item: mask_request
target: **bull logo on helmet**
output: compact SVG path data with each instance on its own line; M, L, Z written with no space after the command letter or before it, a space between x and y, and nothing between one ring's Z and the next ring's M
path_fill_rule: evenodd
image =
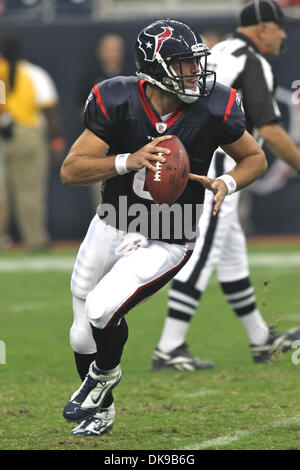
M150 34L143 30L138 37L139 47L144 54L146 62L147 61L153 62L156 58L156 54L160 51L163 43L172 36L173 28L169 27L162 27L163 31L161 33L154 35Z

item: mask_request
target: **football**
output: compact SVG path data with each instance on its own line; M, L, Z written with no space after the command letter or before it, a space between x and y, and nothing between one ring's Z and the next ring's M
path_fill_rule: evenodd
M168 148L171 151L169 155L164 154L166 161L163 163L155 161L156 162L150 162L159 169L155 172L149 169L146 170L146 186L152 197L155 203L159 204L166 203L170 205L174 203L180 196L183 192L187 184L189 178L190 168L189 157L183 144L177 136L172 136L172 139L158 143L160 147Z

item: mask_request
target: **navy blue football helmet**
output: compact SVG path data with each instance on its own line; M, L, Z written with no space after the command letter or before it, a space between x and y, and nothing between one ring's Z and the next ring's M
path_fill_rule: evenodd
M188 103L192 103L202 96L208 96L213 90L216 79L215 72L207 70L207 57L210 53L207 47L203 43L200 35L185 24L181 22L169 19L157 21L151 24L141 31L138 36L135 47L135 58L138 78L142 78L166 91L174 93L183 101ZM199 73L192 75L183 75L181 65L183 61L190 58L196 58L199 66ZM197 84L195 91L185 87L184 79L189 77L197 77ZM175 60L180 64L180 73L177 75L172 65Z

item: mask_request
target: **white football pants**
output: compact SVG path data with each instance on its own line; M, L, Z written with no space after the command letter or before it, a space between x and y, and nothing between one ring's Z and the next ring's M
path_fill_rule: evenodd
M116 250L125 244L129 239L129 244L140 239L139 234L128 234L118 231L106 224L96 215L92 220L85 238L80 247L75 264L71 281L71 289L73 296L74 321L70 334L71 345L74 351L83 354L93 354L96 350L95 344L92 334L90 323L96 327L102 329L111 326L116 326L124 315L139 303L150 297L174 277L190 257L191 252L183 245L171 244L143 239L147 246L141 246L125 254L116 254Z

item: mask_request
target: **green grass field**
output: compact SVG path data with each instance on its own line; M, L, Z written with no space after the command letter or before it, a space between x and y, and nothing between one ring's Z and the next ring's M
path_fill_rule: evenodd
M92 449L112 450L243 449L300 449L300 416L299 383L300 366L292 362L293 351L287 352L270 365L256 365L252 361L245 331L225 302L215 278L211 280L189 332L187 341L192 352L216 363L216 369L197 372L179 372L171 371L155 373L149 371L152 351L159 339L166 312L167 287L127 315L130 332L122 361L123 379L114 392L117 414L113 432L100 438L77 438L69 435L73 426L62 419L62 409L72 393L79 385L69 341L69 328L72 322L71 300L69 284L75 251L56 250L40 257L17 253L0 254L0 338L6 345L6 359L2 348L2 362L0 366L0 449ZM251 275L256 291L258 305L267 321L279 329L287 329L300 323L299 279L300 259L299 246L250 248Z

